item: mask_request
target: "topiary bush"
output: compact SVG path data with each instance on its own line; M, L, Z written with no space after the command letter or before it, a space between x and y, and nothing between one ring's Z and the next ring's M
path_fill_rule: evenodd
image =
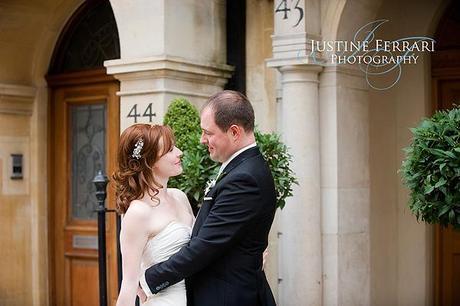
M172 101L164 118L164 124L169 126L173 129L176 139L176 144L184 153L182 158L183 174L173 178L169 181L169 186L179 188L185 192L195 210L202 199L207 182L216 175L220 165L212 161L205 146L199 143L201 131L199 114L195 107L185 99L181 98ZM279 136L274 133L264 134L258 131L255 132L256 141L264 157L268 163L274 179L277 195L277 206L283 209L287 197L292 196L292 185L298 183L293 172L290 168L290 164L292 157L288 152L287 148L280 140Z
M406 157L402 164L400 171L405 185L410 191L410 198L408 206L418 219L431 224L436 223L444 226L451 225L456 229L460 229L460 109L456 108L449 111L439 111L430 118L423 120L418 127L412 129L413 139L409 147L405 148Z
M163 124L171 127L175 133L176 143L179 148L190 148L200 143L195 140L189 135L200 135L201 133L199 113L193 105L184 98L177 98L172 101L168 108L163 120Z
M170 179L168 186L180 189L186 193L190 202L195 211L197 206L203 196L203 191L209 178L216 174L220 166L211 160L207 151L206 147L200 144L201 131L199 114L195 107L184 98L179 98L172 101L168 108L163 121L164 125L170 126L174 132L176 140L176 146L183 151L182 163L183 169L182 175Z

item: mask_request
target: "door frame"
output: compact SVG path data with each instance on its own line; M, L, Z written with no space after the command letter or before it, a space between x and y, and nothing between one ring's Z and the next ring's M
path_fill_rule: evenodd
M439 83L448 80L460 79L460 66L456 67L449 67L448 63L449 59L452 55L453 51L445 51L433 55L434 59L432 62L432 99L430 116L437 111L442 109L439 88ZM434 266L433 264L434 282L433 287L434 293L434 305L442 306L442 293L441 286L442 282L443 254L442 250L443 242L443 231L446 231L441 226L436 224L434 227Z
M55 173L55 151L56 143L54 127L57 120L54 105L55 93L58 89L76 86L92 85L96 86L106 83L117 83L116 91L109 93L112 100L109 105L113 108L111 114L116 114L115 118L108 116L106 121L107 130L117 135L108 134L106 146L108 154L114 157L106 160L106 166L110 172L115 169L116 163L116 153L118 146L120 131L120 104L119 97L115 94L119 89L119 83L113 76L107 75L105 67L94 69L46 76L49 89L48 94L49 99L48 108L49 121L48 122L48 171L49 175L48 194L48 225L49 291L49 299L50 305L57 305L56 287L57 283L56 276L56 249L57 245L56 241L55 218L55 203L56 199L55 194L56 189L55 185L57 180ZM117 278L112 275L107 280L108 289L111 286L117 289L116 294L107 295L109 305L112 305L118 294L121 272L120 267L121 261L118 242L119 218L114 218L110 212L107 216L108 220L106 224L107 228L111 227L117 240L117 244L107 240L106 248L117 257L117 261L116 265L112 266L107 262L108 267L106 272L115 271ZM114 209L115 197L114 188L109 184L107 188L106 208ZM110 178L111 172L105 174ZM64 245L66 241L60 242Z

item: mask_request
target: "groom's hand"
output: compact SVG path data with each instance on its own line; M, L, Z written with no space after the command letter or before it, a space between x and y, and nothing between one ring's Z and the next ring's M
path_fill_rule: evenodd
M137 290L137 296L138 296L141 303L145 303L146 299L147 301L147 296L140 286L139 286Z

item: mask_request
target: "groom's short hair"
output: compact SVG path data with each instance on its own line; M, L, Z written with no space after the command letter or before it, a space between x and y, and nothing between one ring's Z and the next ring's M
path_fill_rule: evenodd
M234 124L242 126L246 132L250 132L254 131L254 120L255 122L254 109L246 96L239 92L230 90L225 90L212 95L203 107L203 109L209 107L213 110L215 123L221 130L226 131Z

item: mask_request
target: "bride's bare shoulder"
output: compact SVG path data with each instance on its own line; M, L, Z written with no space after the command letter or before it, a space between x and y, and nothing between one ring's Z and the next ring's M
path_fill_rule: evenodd
M186 209L191 211L191 206L186 194L181 190L176 188L168 188L168 190L170 190L179 203L180 203L186 207Z
M151 211L151 206L147 203L144 202L140 200L133 200L130 204L128 208L123 217L123 220L127 219L131 219L139 221L146 220L149 218L149 215Z
M188 201L186 194L181 190L177 188L168 188L168 191L172 192L173 195L177 198L183 200L187 199Z
M144 201L135 200L130 203L130 205L124 215L122 215L121 224L121 230L120 239L126 240L127 239L134 239L134 237L137 237L145 239L148 237L150 230L150 223L149 221L151 217L151 208L148 203L142 202Z

